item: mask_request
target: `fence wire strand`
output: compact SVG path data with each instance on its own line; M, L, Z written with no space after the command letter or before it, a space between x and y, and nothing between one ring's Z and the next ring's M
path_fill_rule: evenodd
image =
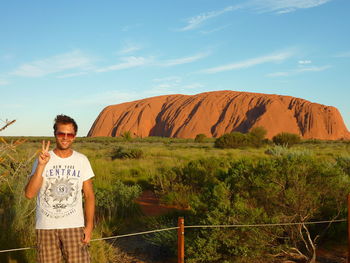
M336 223L345 222L348 220L346 219L341 219L337 220L330 220L318 221L304 222L286 223L282 223L260 224L244 224L222 225L185 225L184 228L223 228L246 227L262 227L281 226L304 225L318 224L331 223ZM140 232L121 235L112 236L108 237L93 239L90 240L90 242L105 240L115 239L120 238L140 235L149 234L158 232L167 231L178 229L180 228L178 227L173 227L169 228L159 229L153 230ZM35 247L25 247L23 248L17 248L4 250L0 250L0 253L19 251L33 249L35 249Z
M185 224L184 228L218 228L247 227L263 227L280 226L299 225L321 224L328 223L347 222L347 219L340 219L338 220L318 221L305 222L285 223L280 223L260 224L244 224L224 225L188 225L186 226Z

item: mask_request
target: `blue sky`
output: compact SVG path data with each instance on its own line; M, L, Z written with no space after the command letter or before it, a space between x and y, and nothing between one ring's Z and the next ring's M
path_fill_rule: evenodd
M60 113L71 115L79 124L78 136L85 136L97 116L105 106L148 97L169 94L195 94L207 91L231 90L295 96L314 102L337 107L342 115L346 124L350 129L350 31L350 0L230 0L124 1L66 1L1 1L0 8L0 126L4 126L4 121L16 119L16 123L3 131L1 135L25 135L29 136L52 135L53 118Z

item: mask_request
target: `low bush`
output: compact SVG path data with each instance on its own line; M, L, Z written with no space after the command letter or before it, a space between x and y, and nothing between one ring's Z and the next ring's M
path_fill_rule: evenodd
M118 146L112 150L111 156L112 160L117 159L139 159L143 157L143 151L142 149L134 148L127 148L120 146Z
M290 147L296 144L301 142L301 138L299 135L291 133L283 132L276 135L272 138L272 141L277 145L284 145L282 146Z
M252 146L258 147L262 146L265 142L265 138L267 133L267 131L264 127L260 126L259 126L251 129L248 134L249 138L250 141Z
M204 142L207 137L205 134L197 134L194 140L195 142L200 143Z
M311 156L313 152L306 148L300 149L291 149L285 146L281 145L276 145L272 147L267 149L265 152L265 154L275 156L281 157L282 156L286 156L291 158L301 156Z
M225 134L215 140L214 146L218 148L223 148L221 149L228 148L236 148L249 145L250 142L248 136L245 134L238 132L234 132L226 134Z
M169 205L173 205L184 208L188 208L192 199L195 195L200 194L204 187L210 185L214 185L218 182L218 178L227 170L228 162L217 158L208 158L204 159L201 159L188 162L184 167L175 167L167 169L159 169L157 173L153 176L152 180L156 193L162 197L161 200Z
M132 139L132 133L130 131L126 131L122 133L121 136L124 140L129 141L133 140Z
M180 168L163 171L162 178L158 178L156 188L161 189L165 200L169 202L179 202L179 194L183 200L187 199L190 209L186 213L186 225L265 224L282 222L301 222L334 219L346 216L346 200L347 190L350 186L350 180L343 171L347 171L347 158L338 159L338 163L331 161L320 162L311 151L289 149L285 147L277 146L270 156L258 158L245 158L229 162L211 158L192 161ZM301 225L268 227L264 228L224 228L192 229L186 233L186 239L187 263L252 262L273 262L274 255L286 260L294 248L299 250L310 263L316 255L314 247L319 235L326 240L325 231L327 227L303 224ZM339 233L338 226L334 226L333 233ZM162 235L163 245L167 244L163 239L170 238Z
M141 195L141 187L138 185L129 186L125 184L118 180L112 184L109 188L97 188L97 186L95 190L96 202L96 220L101 221L108 220L106 221L117 220L123 218L127 216L131 216L138 212L138 208L134 200Z
M350 176L350 156L339 156L335 158L336 161L338 166L349 176Z
M215 140L214 146L218 148L237 148L249 146L256 147L261 147L262 145L267 143L268 141L265 137L267 133L266 129L263 127L258 126L260 127L255 127L251 129L249 133L234 132L226 134L223 135Z

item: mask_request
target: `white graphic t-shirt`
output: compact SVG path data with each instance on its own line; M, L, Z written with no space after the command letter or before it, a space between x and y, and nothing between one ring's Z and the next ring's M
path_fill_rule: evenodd
M50 159L45 168L42 175L43 179L43 182L37 197L36 218L36 229L58 229L67 228L84 227L84 215L82 201L82 188L83 182L93 177L94 175L90 163L85 155L74 151L70 157L62 158L56 155L53 151L49 151ZM33 166L31 175L33 175L36 169L39 160L36 160Z

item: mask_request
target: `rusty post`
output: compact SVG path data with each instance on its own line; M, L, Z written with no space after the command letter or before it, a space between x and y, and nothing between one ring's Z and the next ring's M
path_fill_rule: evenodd
M348 218L347 222L348 232L348 250L347 263L350 263L350 194L348 194L347 202L348 204Z
M184 219L183 217L179 217L178 220L178 255L178 263L184 263L184 252L185 254L184 247Z

